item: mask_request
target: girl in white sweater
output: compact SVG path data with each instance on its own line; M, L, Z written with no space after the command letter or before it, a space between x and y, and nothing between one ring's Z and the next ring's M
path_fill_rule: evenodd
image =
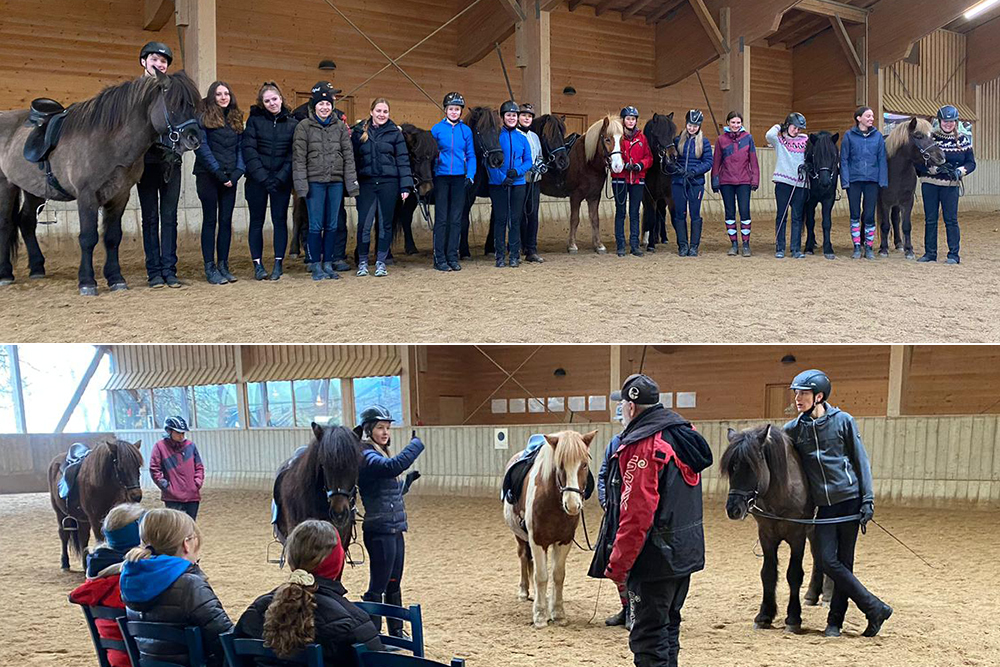
M788 115L783 124L775 124L766 134L767 141L774 148L776 157L775 169L772 177L777 207L776 222L775 257L780 259L785 257L785 224L788 212L791 212L790 248L791 255L796 259L806 257L801 251L801 239L803 220L803 210L808 194L808 183L804 170L805 149L809 137L805 134L806 120L802 114L794 112Z

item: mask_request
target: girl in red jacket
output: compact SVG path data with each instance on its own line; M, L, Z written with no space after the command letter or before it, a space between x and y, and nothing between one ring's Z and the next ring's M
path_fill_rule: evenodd
M750 202L750 193L757 190L759 183L759 169L753 137L743 127L742 112L732 110L727 117L727 126L717 139L714 155L712 174L712 188L715 193L721 191L724 204L727 234L732 246L727 255L736 256L739 252L736 223L737 202L739 210L743 257L751 256L749 242L751 227Z
M620 151L624 168L619 172L612 172L612 187L615 203L615 236L618 257L626 256L625 247L624 222L627 202L630 221L629 243L631 255L643 256L639 243L640 231L639 207L643 197L646 172L652 163L652 155L643 132L637 127L639 113L635 106L626 106L621 111L625 131L621 141Z
M204 467L196 445L185 437L188 427L182 416L173 416L166 419L164 426L165 437L155 444L149 462L150 475L155 484L161 489L161 497L166 507L187 513L192 519L196 519L200 503L200 490L204 481Z

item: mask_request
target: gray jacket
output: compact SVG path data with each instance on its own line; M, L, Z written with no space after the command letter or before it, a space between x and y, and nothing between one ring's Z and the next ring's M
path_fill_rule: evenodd
M824 417L814 420L803 414L784 425L784 430L791 438L802 460L810 486L812 498L817 506L828 506L859 497L864 502L874 502L871 467L854 418L848 413L828 404Z

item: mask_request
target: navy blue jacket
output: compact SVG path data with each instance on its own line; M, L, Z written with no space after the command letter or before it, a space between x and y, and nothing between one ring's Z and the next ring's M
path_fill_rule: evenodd
M250 110L241 144L246 164L246 174L255 181L265 186L272 185L279 189L290 188L292 175L292 141L298 120L283 107L276 116L254 104Z
M472 129L461 120L452 125L446 118L440 121L432 127L431 132L438 144L439 152L434 171L434 176L463 175L470 180L475 180L477 165Z
M518 174L511 185L525 185L525 175L532 166L531 152L530 145L526 136L516 128L510 129L504 127L499 134L499 143L504 155L503 167L496 169L488 166L488 180L490 185L501 185L506 178L508 170L512 169Z
M933 176L923 164L917 166L917 172L928 184L945 186L956 185L953 176L958 168L964 168L966 175L973 172L976 167L971 137L957 132L950 134L944 134L938 130L933 135L934 140L944 153L946 160L946 164L938 168Z
M705 176L713 167L713 155L711 142L701 134L691 140L686 140L686 129L680 136L676 137L674 141L678 151L678 172L672 175L672 183L683 184L686 178L689 184L705 186ZM700 159L696 155L696 142L699 137L702 142L702 155Z
M212 174L221 184L231 180L234 185L245 172L245 166L242 148L242 132L237 132L227 123L219 128L205 128L203 124L199 125L201 133L201 144L196 151L196 159L193 174Z
M840 174L842 188L847 189L852 182L876 182L881 187L888 187L888 177L887 158L884 138L881 132L874 127L866 134L862 133L856 125L846 132L842 140Z
M606 490L608 478L608 470L611 459L620 444L620 434L616 434L610 441L606 449L599 472L597 483L598 496L599 502L602 508L606 506Z
M359 123L352 128L351 137L354 148L357 173L360 181L373 178L398 179L400 191L407 191L413 187L409 154L402 131L390 118L381 126L370 126L367 141L361 143L361 137L365 131L365 122Z
M424 444L415 436L400 453L391 458L384 455L369 442L363 453L363 464L359 472L358 486L364 507L363 532L371 534L394 534L406 531L408 527L403 498L409 487L409 480L405 481L397 477L410 468L424 449Z

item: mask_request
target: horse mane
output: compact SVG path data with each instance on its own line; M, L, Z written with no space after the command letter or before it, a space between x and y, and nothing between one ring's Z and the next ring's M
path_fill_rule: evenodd
M546 133L553 137L557 132L563 136L565 136L565 123L557 116L553 114L547 114L540 119L539 134L544 135Z
M467 117L467 123L471 128L475 129L481 122L486 124L484 130L488 131L494 129L499 130L500 126L499 115L492 108L480 106L470 108Z
M739 433L739 437L724 451L720 463L721 474L728 478L740 464L748 465L757 480L761 479L766 467L771 481L769 489L776 489L783 495L787 489L788 477L788 464L786 450L789 443L789 438L780 427L768 424L758 427L747 429ZM756 448L763 441L763 457L757 456Z
M400 126L404 136L409 138L412 142L413 148L421 150L425 154L431 156L437 154L438 150L437 143L430 131L419 128L411 124L405 123Z
M106 87L93 97L85 101L72 104L69 108L63 127L63 133L100 131L111 132L121 128L129 119L131 110L137 106L151 103L159 87L160 77L142 76L132 80ZM184 105L199 109L201 98L193 82L183 70L174 74L164 75L172 81L165 93L166 108L173 109Z
M816 156L824 157L835 156L835 162L839 163L839 154L836 144L832 139L833 135L827 131L820 131L811 136L806 148L806 153L807 157L811 157L815 160ZM826 151L829 155L826 154L821 151Z
M887 157L891 158L910 140L909 121L905 121L897 124L893 129L885 140ZM929 121L922 118L917 118L916 132L920 132L929 137L932 133L933 129Z
M550 480L555 471L569 463L576 461L588 461L590 457L589 447L584 441L582 435L575 431L567 430L545 436L547 438L557 438L558 442L557 446L553 447L547 442L539 449L537 462L542 480Z
M360 446L357 436L350 430L342 426L330 426L323 429L323 437L319 440L314 436L307 450L306 457L305 474L323 479L319 469L323 466L329 466L331 470L335 470L353 478L357 477L360 464Z
M114 457L112 453L112 447L117 449L118 466L124 470L130 470L133 465L137 469L142 468L143 458L139 450L130 443L122 440L106 440L91 447L90 452L87 456L86 461L92 461L91 466L81 466L80 473L81 478L86 475L85 471L89 469L91 478L89 481L96 486L102 486L105 481L101 479L101 475L115 475Z
M620 118L616 117L609 113L591 125L587 130L585 134L585 155L588 162L592 160L597 150L597 146L602 134L602 127L607 120L607 133L612 135L619 134L624 134L624 127Z

